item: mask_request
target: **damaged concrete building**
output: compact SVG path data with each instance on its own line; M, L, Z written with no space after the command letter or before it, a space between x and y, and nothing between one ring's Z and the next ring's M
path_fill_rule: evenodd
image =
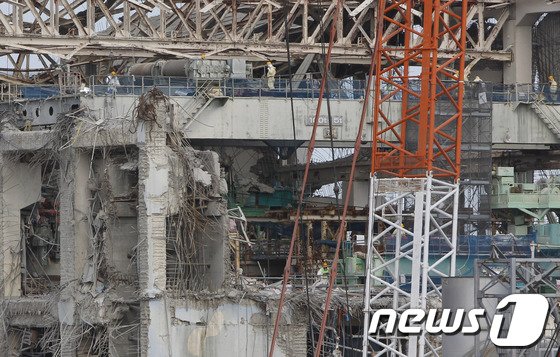
M551 306L543 339L523 352L529 356L544 356L559 345L560 258L560 151L560 92L554 79L560 76L557 62L559 1L501 0L460 1L368 0L200 0L184 1L144 0L13 0L0 2L0 329L0 356L145 356L232 357L513 355L491 344L487 325L478 336L404 336L384 330L371 335L367 326L373 312L390 307L400 313L407 308L479 307L509 291L544 293ZM416 205L415 199L430 192L416 175L423 167L407 167L423 148L419 116L426 98L437 104L433 127L454 127L437 132L436 159L457 164L449 179L427 175L439 185L433 202ZM442 17L434 61L425 62L426 22ZM450 67L429 81L422 73L437 65ZM446 89L430 97L427 88ZM403 156L391 161L391 154L399 150ZM519 281L514 281L517 270L525 269Z
M267 299L237 290L235 273L231 266L229 239L230 230L226 198L227 184L216 152L195 150L185 141L176 126L182 124L173 116L173 107L161 91L155 87L140 97L131 119L114 120L114 97L108 107L107 117L98 117L85 99L77 109L60 115L51 129L22 132L9 121L4 122L2 156L2 233L4 251L2 263L3 319L2 354L15 355L30 348L61 355L153 355L201 356L222 355L230 350L232 334L239 350L265 354L267 347L267 332L273 306L267 306ZM297 355L305 352L306 326L295 316L288 318L284 332L286 354Z

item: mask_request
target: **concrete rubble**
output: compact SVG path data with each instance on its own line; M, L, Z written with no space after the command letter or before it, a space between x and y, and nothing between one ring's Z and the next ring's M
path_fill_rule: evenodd
M233 340L239 356L267 354L279 287L239 276L232 267L227 208L224 200L228 187L217 152L194 150L172 126L167 98L155 89L141 97L132 121L112 123L91 119L90 108L84 107L63 116L52 129L39 132L22 132L7 125L3 127L0 147L1 235L0 273L2 277L0 309L0 355L16 355L22 347L61 356L107 355L116 356L216 356L231 355ZM312 314L301 292L290 297L281 325L277 356L301 356L306 354L308 324L320 318L324 289L313 293ZM239 187L259 187L260 192L274 192L252 174Z
M0 146L1 176L0 220L1 234L0 273L2 277L0 308L0 355L15 356L23 349L60 356L224 356L236 351L238 356L266 355L269 348L279 294L279 286L242 276L233 267L226 202L228 184L217 152L193 149L172 126L165 97L155 91L143 98L150 103L142 110L152 112L148 117L138 114L131 123L93 120L87 107L66 115L50 130L23 132L9 125L3 126ZM311 304L301 292L291 294L284 310L275 356L304 356L309 348L308 325L319 326L325 295L325 288L312 292ZM238 177L240 190L247 193L255 189L262 193L274 193L273 183L246 170L246 178ZM352 296L354 316L359 317L361 296ZM344 291L338 290L335 307L345 309Z

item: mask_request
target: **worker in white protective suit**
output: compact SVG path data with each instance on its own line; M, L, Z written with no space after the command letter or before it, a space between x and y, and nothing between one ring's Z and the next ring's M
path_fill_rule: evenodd
M82 81L80 87L79 93L82 94L87 95L87 94L91 93L91 89L88 87L87 87L86 83Z
M318 288L324 288L328 287L329 283L330 270L327 262L323 260L321 268L319 269L317 273L317 277L318 279L313 283L312 287L312 291L315 291L317 287Z
M276 69L269 60L267 63L267 75L266 73L268 88L270 89L274 89L275 81Z
M488 102L486 92L486 85L479 76L476 76L473 82L474 82L475 87L474 88L476 94L475 95L479 102L480 105L485 104Z
M559 101L560 99L560 93L558 90L558 85L553 75L548 76L549 81L549 85L550 97L548 101L550 102Z
M107 92L107 94L113 94L117 93L117 87L120 86L120 82L118 78L118 75L115 69L113 69L110 74L110 75L106 77L106 80L105 80L108 85Z

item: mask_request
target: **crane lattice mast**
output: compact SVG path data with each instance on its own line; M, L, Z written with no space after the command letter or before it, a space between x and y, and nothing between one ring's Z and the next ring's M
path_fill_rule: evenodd
M375 334L368 334L371 315L379 308L390 306L399 313L411 308L428 309L434 299L441 298L441 278L455 275L458 220L460 163L466 36L467 1L454 0L380 0L378 6L382 23L378 28L375 56L375 92L368 234L368 255L366 265L366 279L363 357L370 355L374 349L398 356L441 355L441 347L423 332L419 335L404 336L387 332L383 325ZM432 255L436 250L440 255L437 259Z

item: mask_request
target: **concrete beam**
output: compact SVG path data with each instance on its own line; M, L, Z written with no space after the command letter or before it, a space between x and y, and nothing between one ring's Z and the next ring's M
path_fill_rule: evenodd
M237 146L265 146L264 141L280 146L293 144L292 124L289 99L274 97L237 97L226 101L224 105L210 105L185 131L185 136L194 142L206 147L214 145ZM534 149L537 142L539 147L560 144L558 140L546 125L528 105L522 104L516 107L507 102L494 102L492 111L493 123L493 144L512 147ZM74 147L85 148L108 146L137 145L138 137L136 130L129 131L132 121L130 114L135 104L136 96L117 96L113 106L120 109L113 113L114 117L106 117L100 114L108 111L97 111L95 119L103 120L107 125L97 132L91 128L84 127L86 132L78 136L74 143ZM333 125L337 135L334 141L335 147L353 147L362 106L362 99L340 100L331 100L332 114L340 124ZM16 151L31 151L48 147L53 137L50 131L23 132L19 131L6 131L0 138L0 150L5 152ZM311 134L312 127L310 123L314 115L317 100L296 98L294 103L296 126L296 138L306 146ZM172 96L171 101L174 105L174 125L182 125L187 119L184 109L189 107L192 97ZM327 134L326 102L321 113L323 117L317 135L317 147L330 147L330 141ZM83 105L92 108L103 106L103 97L83 98ZM391 117L398 118L400 114L400 101L387 103L387 111L391 111ZM363 139L367 144L371 139L371 122L365 126Z
M307 54L304 59L296 71L293 76L293 82L292 84L293 88L299 88L299 86L315 57L315 55L313 54Z
M25 132L19 131L3 131L0 137L0 151L4 152L17 151L34 151L51 147L48 143L51 143L54 137L52 131L42 130Z

